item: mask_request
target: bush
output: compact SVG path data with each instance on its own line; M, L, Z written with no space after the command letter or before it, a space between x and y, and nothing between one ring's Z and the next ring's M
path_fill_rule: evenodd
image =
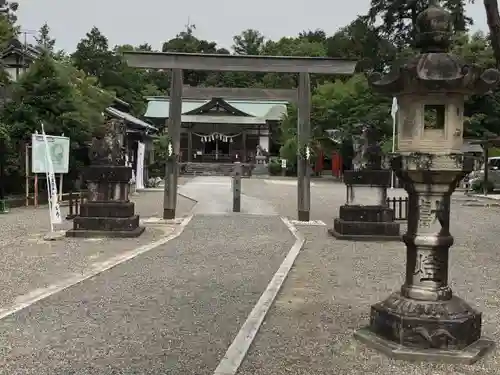
M483 180L475 180L471 185L471 190L476 193L480 193L484 192L484 188L483 186L485 181ZM494 185L491 181L487 180L486 183L487 192L492 192L494 189Z
M273 160L269 163L268 169L269 167L269 174L274 176L279 175L280 175L282 170L281 163Z

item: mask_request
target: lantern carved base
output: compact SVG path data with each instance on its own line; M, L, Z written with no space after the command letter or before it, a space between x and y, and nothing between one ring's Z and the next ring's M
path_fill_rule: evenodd
M84 172L84 177L87 182L89 189L89 196L87 202L81 204L79 216L75 217L73 221L74 228L66 232L66 237L108 237L123 238L138 237L144 232L145 228L139 225L139 216L134 214L135 208L134 203L128 200L129 190L129 182L132 175L132 171L131 167L106 165L89 166Z
M450 214L451 196L460 179L470 171L469 158L446 155L401 155L393 158L393 167L399 179L404 182L409 201L408 225L407 233L402 236L407 252L405 281L399 292L393 294L383 301L371 306L370 325L356 332L355 337L361 341L391 357L398 359L470 364L475 362L495 346L491 340L481 336L482 315L460 298L454 295L448 283L449 251L454 241L450 231Z
M455 296L445 301L420 301L403 297L400 293L394 293L384 301L377 303L371 307L370 325L355 332L355 338L393 358L405 360L471 364L478 360L494 347L494 342L485 338L481 338L481 313L472 308L463 300Z
M342 205L339 211L339 218L335 218L333 229L329 229L329 233L337 239L352 240L381 241L399 241L401 240L399 223L394 222L394 213L392 209L379 205Z

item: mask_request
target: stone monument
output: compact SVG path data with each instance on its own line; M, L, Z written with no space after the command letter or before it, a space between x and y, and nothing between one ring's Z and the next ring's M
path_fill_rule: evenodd
M339 217L334 219L333 229L328 230L330 234L339 239L352 240L383 241L400 241L400 225L394 221L394 211L387 206L387 189L390 184L391 172L382 168L382 153L378 138L378 133L373 126L363 126L361 142L357 142L355 163L357 170L344 171L344 182L347 188L347 197L346 204L341 206L339 212ZM364 201L359 200L357 193L363 189L369 190L369 194L363 194Z
M268 159L267 152L267 151L262 149L260 145L257 145L256 149L255 164L254 168L252 173L255 175L267 175L269 172L267 160Z
M472 162L460 152L463 140L464 98L469 95L482 93L496 86L500 79L500 72L493 69L484 70L466 63L460 58L448 52L452 31L452 16L432 0L430 6L418 16L416 23L416 45L422 52L393 66L389 74L383 76L378 74L371 77L371 85L378 92L397 97L399 103L398 120L398 150L392 161L392 167L402 182L409 196L409 214L407 231L403 238L407 252L405 283L400 290L390 295L387 299L372 306L369 326L356 332L354 336L395 359L473 363L493 347L493 342L481 336L482 314L453 293L448 283L449 250L454 240L450 232L450 198L459 181L472 169Z
M130 180L132 176L132 168L124 163L126 150L125 143L125 127L122 121L112 119L105 123L98 136L93 139L90 151L91 165L83 170L83 178L87 183L89 193L87 201L80 206L80 214L73 219L73 229L66 232L66 236L71 237L136 237L143 233L144 227L139 226L139 216L134 214L134 203L129 201Z

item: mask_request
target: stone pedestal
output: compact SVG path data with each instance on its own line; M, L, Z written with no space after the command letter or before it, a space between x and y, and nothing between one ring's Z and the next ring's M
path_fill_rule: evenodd
M268 164L267 162L267 158L268 157L259 155L255 157L255 165L253 171L253 175L265 175L269 174Z
M144 227L139 226L139 216L135 214L135 210L134 203L129 201L129 190L130 186L129 182L132 175L132 168L124 166L102 165L97 165L86 168L83 173L83 177L87 182L89 192L89 196L87 202L81 204L79 216L73 218L73 229L66 232L66 236L71 237L137 237L144 232Z
M393 357L399 359L422 360L435 360L447 362L473 363L494 345L489 339L481 339L481 314L461 299L453 294L448 284L448 267L449 249L454 242L449 230L450 212L450 197L462 177L469 173L469 168L451 156L442 156L430 155L423 169L410 158L397 157L394 161L395 172L404 184L409 197L408 231L403 237L407 252L406 275L405 282L400 291L392 294L387 299L372 306L369 326L355 333L355 337Z
M350 240L383 241L401 241L399 224L394 221L394 214L393 210L387 207L387 188L390 184L391 172L384 170L363 170L359 171L346 171L344 175L344 181L347 187L347 203L339 208L339 217L334 219L334 224L333 229L328 230L330 234L339 239ZM361 201L357 195L359 188L365 189L370 186L370 196L363 196Z

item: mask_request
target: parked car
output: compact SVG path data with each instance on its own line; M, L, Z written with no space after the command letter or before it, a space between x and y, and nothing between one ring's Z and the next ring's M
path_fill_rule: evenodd
M500 157L489 157L488 160L488 190L491 191L496 190L500 190ZM484 163L480 168L476 170L469 174L468 179L468 183L472 190L476 190L483 191L482 185L484 180Z

